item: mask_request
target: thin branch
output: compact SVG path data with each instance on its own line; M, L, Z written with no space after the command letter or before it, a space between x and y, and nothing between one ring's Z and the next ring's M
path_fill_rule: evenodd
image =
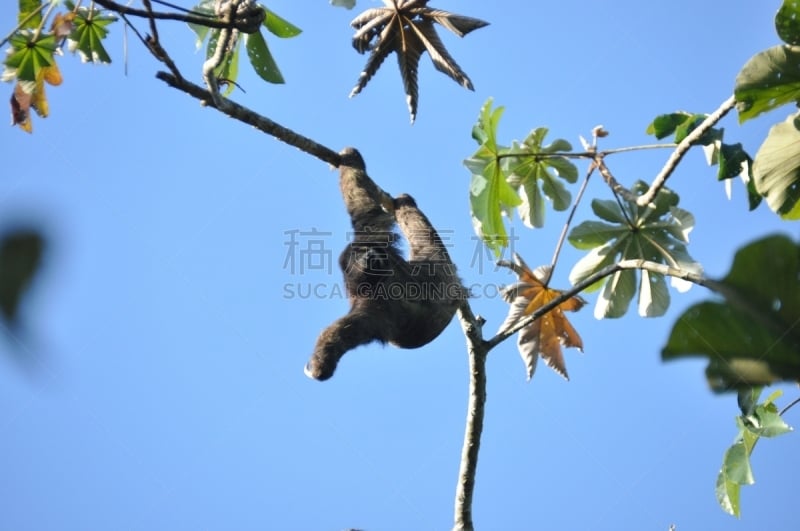
M472 517L472 504L485 411L486 391L486 373L485 364L489 347L482 337L483 318L473 316L469 303L465 301L459 309L459 318L467 340L470 376L467 416L455 499L453 531L474 531Z
M790 409L794 406L800 403L800 397L798 397L783 408L779 413L781 417Z
M611 189L617 198L621 197L628 201L634 202L638 200L638 196L630 191L619 183L608 168L602 155L597 155L599 156L595 159L595 163L605 182ZM622 210L627 220L627 214L624 209ZM628 223L631 223L628 218Z
M260 8L252 10L240 17L235 18L229 22L223 21L211 14L192 11L185 13L157 12L134 8L109 0L94 0L95 3L109 10L122 14L144 18L153 18L161 20L174 20L219 29L229 28L237 29L246 33L252 33L258 30L265 17L265 12Z
M567 232L569 228L587 187L591 176L597 166L594 162L589 167L586 173L585 177L577 194L571 210L564 224L555 249L547 276L542 283L546 286L548 286L556 266L562 248L567 236Z
M14 29L4 38L0 42L0 47L4 46L11 38L33 18L39 14L48 4L42 2L39 7L34 10L27 15L24 19L20 21Z
M270 135L315 157L334 166L338 167L340 163L340 157L338 153L310 139L274 122L263 116L229 99L225 99L224 109L216 106L210 93L205 89L182 78L177 77L167 72L160 71L156 73L156 77L172 87L182 91L199 100L205 105L216 109L237 120L250 125L265 133Z
M735 105L735 96L730 96L726 101L721 104L719 108L712 113L679 143L661 171L655 178L648 191L638 197L636 201L639 206L645 206L652 202L655 197L677 167L683 157L698 139L720 121Z

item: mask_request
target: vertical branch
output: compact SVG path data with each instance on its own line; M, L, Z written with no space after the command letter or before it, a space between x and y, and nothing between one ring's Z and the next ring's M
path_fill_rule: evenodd
M488 345L482 338L481 327L484 319L475 317L466 301L459 310L459 317L467 338L470 376L467 415L455 500L453 531L473 531L472 510L473 495L485 412L486 390L486 358L489 350Z

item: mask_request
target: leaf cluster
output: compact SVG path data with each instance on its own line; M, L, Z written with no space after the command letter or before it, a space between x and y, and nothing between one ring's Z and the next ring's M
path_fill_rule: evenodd
M739 518L741 513L740 500L741 486L755 483L750 461L750 457L756 444L761 437L772 438L792 431L791 427L784 422L774 401L782 395L780 390L773 391L763 403L756 403L762 391L761 387L742 390L739 394L739 403L742 414L736 417L736 424L739 430L733 444L724 452L723 463L718 475L715 492L719 505L728 513Z
M526 225L539 228L544 225L546 206L545 197L551 201L555 210L565 210L570 205L572 198L562 181L575 184L578 174L577 169L567 156L572 149L570 143L562 139L557 139L548 144L544 142L548 129L542 127L535 129L521 142L514 141L511 146L500 145L497 141L497 130L504 107L494 108L491 97L481 108L478 120L472 131L472 136L480 146L464 163L471 173L470 195L471 211L474 229L484 242L497 256L508 243L508 237L503 218L512 216L514 207Z

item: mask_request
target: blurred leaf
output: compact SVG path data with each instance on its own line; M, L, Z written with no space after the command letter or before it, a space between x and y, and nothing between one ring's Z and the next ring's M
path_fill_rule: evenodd
M200 24L189 23L187 24L196 35L196 49L199 50L209 33L211 28ZM207 15L211 17L215 16L214 4L214 0L204 0L192 8L192 12Z
M38 270L40 265L44 246L44 239L38 232L30 230L17 230L0 237L0 311L5 320L13 324L16 319L20 301L28 286Z
M736 253L730 272L720 282L719 293L725 300L721 302L709 301L694 305L678 318L662 351L662 358L666 360L699 355L710 359L706 371L710 386L715 391L738 390L770 384L781 380L800 381L800 330L796 327L800 320L800 247L785 236L771 236L745 246Z
M258 75L267 82L281 84L285 82L283 77L269 50L266 42L263 36L259 31L254 33L245 35L246 50L252 66Z
M784 0L775 17L775 25L778 36L786 43L792 45L800 44L800 3L796 0Z
M593 212L605 221L586 221L574 227L570 232L568 238L571 244L577 248L591 251L586 256L577 262L570 273L570 282L576 284L604 268L621 260L642 259L697 273L701 271L701 266L690 257L686 248L689 234L694 226L694 215L677 207L679 196L667 188L663 188L651 204L643 207L638 206L635 201L623 201L593 200L591 204ZM598 298L594 313L597 318L620 317L626 313L638 287L638 308L640 316L651 317L663 315L669 307L670 298L663 275L650 272L641 272L637 283L637 272L633 270L618 271L591 287L589 291L605 286ZM637 195L642 193L649 187L639 180L632 189Z
M739 394L739 405L742 415L736 417L736 423L739 431L732 446L727 449L723 457L723 463L716 482L716 494L718 502L724 511L738 518L741 514L740 499L740 489L742 485L750 485L755 482L751 467L750 457L760 437L772 437L787 433L792 430L781 418L773 401L782 395L780 390L775 391L761 404L757 403L762 388L742 389Z
M294 37L300 34L302 30L276 14L272 11L263 6L261 6L264 10L266 15L262 25L271 33L280 38L289 38Z
M338 7L344 7L349 10L353 8L356 4L356 0L330 0L331 5Z
M41 24L42 20L41 8L42 0L19 0L18 5L18 23L21 23L31 14L38 11L38 14L27 20L24 25L21 26L20 29L35 29Z
M771 128L767 137L757 152L753 166L753 172L755 188L760 195L765 196L768 207L785 219L800 219L800 133L794 123L795 115Z
M736 77L734 93L737 103L740 123L786 104L796 102L800 99L800 47L782 45L768 49L753 56L744 66Z
M585 301L577 295L566 300L518 332L518 348L526 367L528 380L532 379L539 356L550 367L566 379L569 379L561 346L574 347L582 351L583 347L581 338L565 316L563 311L578 311L585 305ZM532 271L518 254L514 253L514 262L500 261L498 265L510 268L518 275L519 282L502 289L502 296L511 306L507 317L497 333L509 330L524 318L555 299L561 296L562 292L547 287L544 283L548 281L550 270L549 266Z

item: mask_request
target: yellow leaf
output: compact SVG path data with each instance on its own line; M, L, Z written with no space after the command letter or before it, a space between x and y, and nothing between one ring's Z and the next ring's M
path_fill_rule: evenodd
M585 301L578 295L565 300L535 321L519 331L518 348L528 370L528 379L532 377L538 356L542 358L549 367L568 379L566 367L561 347L574 347L582 351L583 345L580 336L565 316L563 311L578 311L585 305ZM519 276L519 282L503 290L503 297L512 304L509 314L501 327L501 332L509 329L527 316L562 296L562 291L548 288L541 279L549 276L549 271L542 268L534 272L525 263L520 256L515 254L513 263L503 261L499 264L510 268Z

